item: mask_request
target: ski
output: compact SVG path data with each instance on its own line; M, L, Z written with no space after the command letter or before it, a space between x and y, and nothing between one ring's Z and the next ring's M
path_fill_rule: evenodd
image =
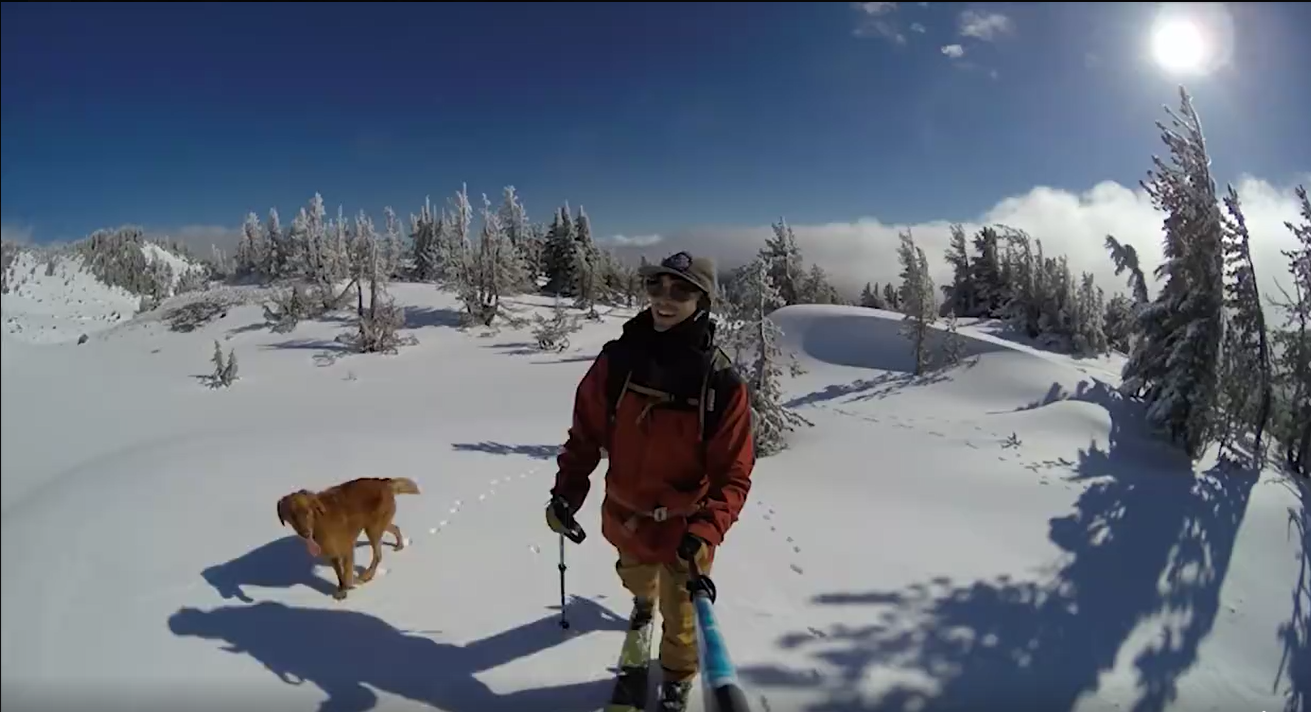
M653 603L649 607L635 604L619 657L617 674L609 701L605 707L605 712L639 712L646 709L648 694L648 677L654 627Z

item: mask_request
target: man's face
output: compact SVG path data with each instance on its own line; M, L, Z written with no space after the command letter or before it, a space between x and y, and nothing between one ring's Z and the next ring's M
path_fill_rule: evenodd
M645 285L650 304L654 328L658 331L665 331L687 319L696 312L698 300L701 295L700 290L686 280L666 274L648 277Z

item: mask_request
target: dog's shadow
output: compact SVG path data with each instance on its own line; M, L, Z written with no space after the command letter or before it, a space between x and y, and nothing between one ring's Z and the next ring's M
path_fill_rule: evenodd
M244 585L272 588L290 588L303 585L330 597L336 590L335 576L325 558L310 556L304 540L293 534L263 545L227 562L211 566L202 571L201 576L225 599L235 598L247 603L255 602L244 590ZM388 536L383 546L384 552L395 550ZM355 547L366 549L366 563L368 542L361 539ZM324 568L331 580L318 574L318 568ZM357 564L357 575L366 568Z

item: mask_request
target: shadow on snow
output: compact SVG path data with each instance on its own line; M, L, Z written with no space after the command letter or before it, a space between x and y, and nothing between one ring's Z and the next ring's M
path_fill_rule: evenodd
M816 605L868 607L859 616L878 621L864 626L835 626L820 637L808 632L791 633L778 643L786 649L806 649L837 672L821 677L810 671L768 665L742 669L743 678L759 686L810 688L820 696L809 711L918 710L925 712L1003 708L1060 712L1074 709L1082 696L1098 691L1100 675L1113 668L1121 648L1139 624L1163 621L1164 631L1133 658L1138 694L1131 712L1163 709L1177 696L1177 680L1197 661L1199 644L1209 633L1218 615L1220 591L1256 474L1222 466L1198 475L1184 456L1143 434L1140 405L1124 402L1105 384L1097 383L1074 396L1104 406L1113 421L1106 451L1094 442L1080 452L1072 479L1087 484L1070 514L1049 521L1049 539L1067 554L1047 581L1022 582L1005 577L962 584L940 578L899 591L847 592L818 596ZM862 696L858 691L866 674L874 670L906 672L933 681L929 686L895 681L876 696Z
M519 455L544 460L552 460L557 457L561 449L561 445L513 445L487 441L476 443L452 443L452 449L465 452L479 452L497 455Z
M370 614L337 608L299 608L272 601L206 610L184 607L168 618L168 628L177 636L222 641L226 652L249 655L288 685L314 684L328 696L319 707L319 712L363 712L379 704L375 689L451 712L521 712L525 710L596 710L607 696L612 681L603 680L497 694L477 679L476 674L559 645L572 637L561 632L556 614L462 645L438 642L418 634L407 633ZM626 628L624 618L588 599L575 596L569 607L574 634Z

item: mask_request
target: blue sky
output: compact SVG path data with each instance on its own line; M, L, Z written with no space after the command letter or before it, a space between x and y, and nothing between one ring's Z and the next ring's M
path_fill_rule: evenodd
M1079 193L1107 179L1134 188L1161 147L1155 126L1180 79L1158 69L1146 52L1154 4L1056 3L388 4L111 4L5 3L0 30L3 36L3 220L7 231L29 231L38 241L77 238L97 227L133 223L161 230L237 225L246 212L276 206L287 216L318 190L333 209L413 212L427 194L441 202L463 182L496 200L505 184L514 184L537 220L564 201L585 205L600 235L673 234L697 225L762 226L784 214L794 224L824 224L874 217L887 224L975 218L1038 185ZM1311 50L1301 29L1311 25L1311 8L1302 3L1228 5L1233 30L1227 64L1204 78L1186 78L1205 122L1219 181L1247 173L1282 186L1310 171Z

